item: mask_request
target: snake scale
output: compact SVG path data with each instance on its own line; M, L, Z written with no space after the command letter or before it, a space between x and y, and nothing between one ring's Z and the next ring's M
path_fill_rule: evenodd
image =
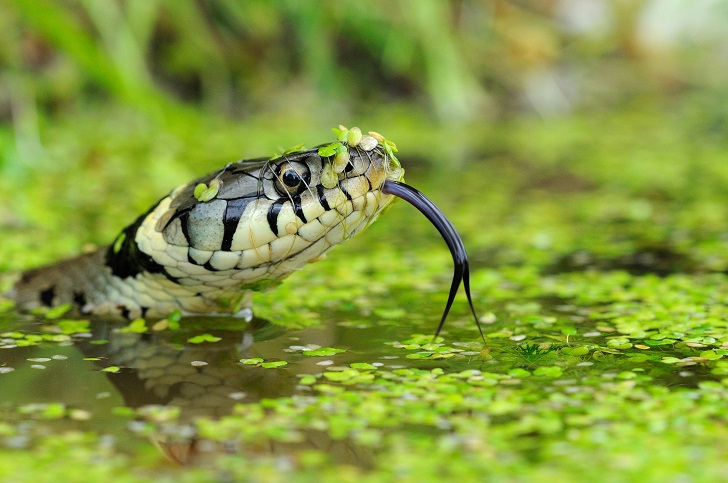
M442 212L421 193L403 182L404 171L394 154L396 145L375 132L363 135L360 129L338 126L337 141L310 149L298 147L274 157L239 161L176 188L123 230L113 243L96 251L23 273L11 294L19 308L71 304L81 314L134 318L162 318L177 310L187 314L209 313L249 315L252 291L272 286L307 264L322 259L328 250L364 230L397 198L405 199L419 209L438 229L450 248L456 266L448 301L437 331L442 328L459 286L463 281L472 313L478 323L470 296L468 259L460 237Z

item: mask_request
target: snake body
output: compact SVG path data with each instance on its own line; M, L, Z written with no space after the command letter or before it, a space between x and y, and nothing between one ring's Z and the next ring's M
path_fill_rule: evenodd
M321 259L328 250L360 232L376 219L395 197L381 191L385 181L401 181L404 172L382 139L365 136L362 141L335 143L335 153L320 148L293 152L274 159L255 159L236 162L175 189L122 231L114 243L97 251L24 273L14 287L14 298L20 309L71 303L81 313L108 316L162 318L177 309L185 313L235 313L250 306L251 292L272 285L309 263Z

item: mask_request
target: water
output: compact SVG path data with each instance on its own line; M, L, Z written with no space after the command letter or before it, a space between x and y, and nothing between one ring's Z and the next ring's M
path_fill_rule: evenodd
M359 362L367 362L383 369L423 366L433 367L433 363L407 359L405 352L392 348L391 341L409 338L411 330L405 327L359 325L352 327L344 321L318 328L293 331L258 319L248 325L233 319L183 319L180 330L128 332L128 322L92 321L88 330L66 335L57 334L58 326L52 321L10 313L3 318L0 381L2 396L1 407L7 420L23 426L24 436L4 439L6 447L26 447L45 431L89 430L103 435L118 447L130 450L150 439L170 458L181 463L199 462L205 453L218 453L221 449L217 443L196 438L193 422L198 418L218 419L231 413L235 405L256 403L264 399L311 394L311 387L299 384L300 376ZM360 451L348 440L334 441L322 431L306 432L304 441L294 444L274 443L271 452L300 451L302 447L330 448L337 461L370 465L370 453ZM139 413L162 422L161 434L150 434ZM322 347L345 349L337 354L310 356L304 354ZM250 362L256 358L269 362L284 360L288 363L283 367L265 368ZM212 336L208 342L191 343L201 332ZM140 410L132 420L122 407ZM199 328L211 323L217 326L234 326L226 329ZM162 414L171 410L175 416L167 422ZM54 420L54 407L64 415ZM40 337L59 339L35 342Z
M593 384L584 382L597 376L609 382L625 371L666 384L693 388L699 381L713 378L705 366L677 368L651 360L631 364L628 359L603 352L599 358L572 357L557 350L548 351L548 336L556 337L561 327L541 331L540 341L524 334L490 338L488 351L483 352L470 321L460 313L445 333L449 343L428 345L428 337L420 337L421 348L401 347L412 343L413 327L378 322L378 317L361 317L357 323L347 322L346 313L330 313L331 322L316 328L294 331L257 318L249 324L229 318L183 318L179 330L129 332L128 323L98 320L76 327L31 316L10 313L3 316L0 382L3 418L21 428L20 433L0 440L8 449L32 446L44 433L77 430L98 433L120 450L139 451L140 446L154 444L168 459L185 464L200 464L220 453L242 451L272 455L295 454L308 447L325 451L336 462L369 467L375 463L376 451L358 445L349 438L331 438L326 431L306 429L291 441L273 439L260 445L228 445L198 436L195 422L200 418L216 420L234 413L236 407L282 398L314 396L311 385L300 384L303 377L367 362L381 373L405 368L442 369L449 373L472 370L513 376L500 381L503 387L530 386L547 394L556 390L593 391ZM609 339L590 321L579 315L577 308L551 300L552 306L541 307L540 312L578 323L576 339L606 348ZM490 334L529 326L523 317L485 325ZM540 367L560 367L559 377L535 381L523 380L523 375ZM279 367L262 367L260 360L266 363L287 362ZM440 349L448 358L431 358ZM71 334L59 334L59 328ZM202 333L206 341L198 343Z

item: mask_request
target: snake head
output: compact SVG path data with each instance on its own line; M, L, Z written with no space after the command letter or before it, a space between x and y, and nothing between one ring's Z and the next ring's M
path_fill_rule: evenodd
M312 149L302 149L269 159L257 159L232 163L219 170L176 189L153 209L140 224L134 236L138 249L162 267L166 275L183 286L213 286L224 290L257 287L263 282L278 281L309 263L321 259L328 250L360 232L376 219L395 198L382 192L385 181L402 179L404 171L390 156L391 147L370 136L363 136L355 144L337 142Z

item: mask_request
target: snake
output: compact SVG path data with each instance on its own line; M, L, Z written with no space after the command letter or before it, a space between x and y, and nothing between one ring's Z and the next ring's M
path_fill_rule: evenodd
M241 160L175 188L124 229L111 244L72 258L23 272L9 294L19 309L28 309L68 304L80 314L131 319L141 318L161 319L176 311L186 314L242 314L251 317L252 293L273 288L292 273L325 257L329 250L361 232L387 210L395 199L403 199L414 206L437 228L450 250L454 264L454 273L447 302L436 333L440 333L462 282L470 308L482 338L483 334L472 300L469 283L469 261L462 239L442 211L422 193L404 182L404 170L396 156L396 145L376 132L363 133L359 128L335 127L336 141L308 149L298 146L273 157Z

